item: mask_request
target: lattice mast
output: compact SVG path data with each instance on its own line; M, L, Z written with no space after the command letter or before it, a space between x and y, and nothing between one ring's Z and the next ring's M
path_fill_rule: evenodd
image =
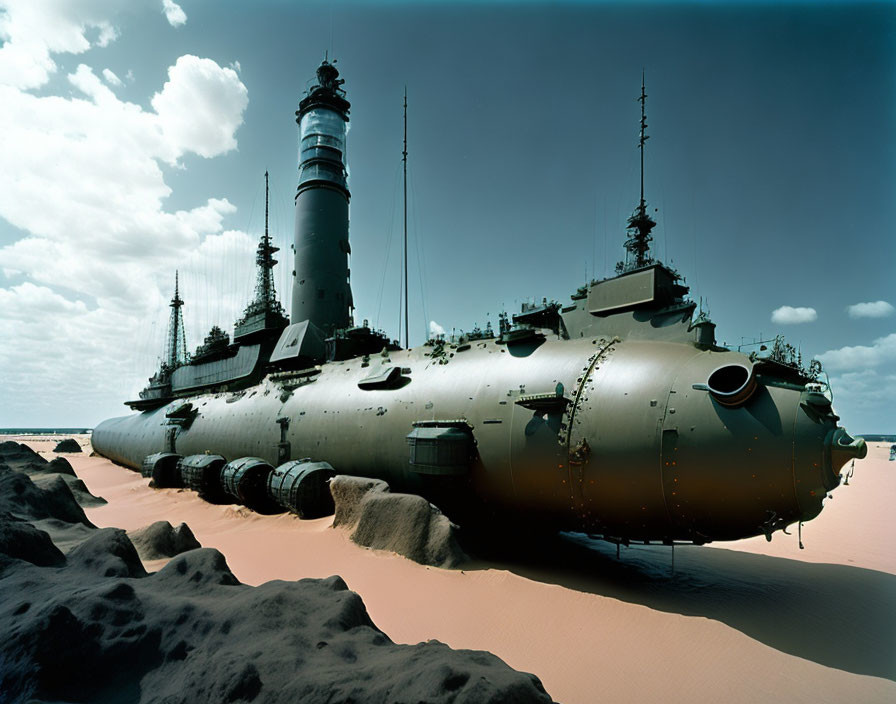
M171 311L168 328L166 344L166 355L163 365L163 370L170 372L186 363L188 360L183 319L181 309L185 302L179 297L179 272L176 271L174 296L170 303Z
M273 254L279 251L278 247L272 245L269 233L269 173L265 171L265 224L264 233L258 246L256 258L257 270L257 276L254 305L260 310L282 312L282 307L277 299L273 277L273 268L278 262L273 258Z
M257 271L254 297L247 306L241 319L234 326L234 341L240 340L244 342L251 337L261 334L263 331L282 328L287 322L283 308L277 298L274 282L273 269L278 262L273 256L280 249L272 244L269 232L269 173L265 171L265 221L264 232L257 247L256 256Z
M657 223L647 214L647 205L644 194L645 170L645 144L649 137L646 132L647 128L646 111L646 87L644 74L642 70L642 87L641 94L638 100L641 104L641 115L639 141L640 163L640 197L639 204L633 214L628 220L628 237L625 243L626 255L625 262L618 262L616 268L618 274L636 270L654 264L655 260L649 255L650 243L652 239L651 232Z

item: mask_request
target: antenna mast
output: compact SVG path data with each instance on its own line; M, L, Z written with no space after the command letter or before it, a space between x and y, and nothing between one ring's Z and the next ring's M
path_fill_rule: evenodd
M404 314L405 336L405 348L409 350L408 299L408 244L407 221L407 158L408 154L407 149L407 89L405 85L403 109L404 117L404 131L402 156L403 166L403 190L404 212L403 235L403 254L404 260L403 264L404 280Z
M247 336L254 335L260 331L278 327L282 328L287 322L282 307L277 299L273 275L273 268L279 262L272 256L280 249L272 245L269 230L269 173L265 171L265 226L256 251L256 262L257 268L255 292L254 298L245 309L242 318L236 322L234 329L234 341L241 339L245 340Z
M655 263L649 252L650 244L652 240L651 231L656 224L647 213L647 206L644 195L644 160L645 144L649 137L646 132L647 128L646 111L646 88L644 72L642 70L642 79L641 94L637 100L641 103L641 113L639 139L640 163L640 197L639 204L633 214L629 219L627 228L629 235L625 243L626 255L625 262L618 262L616 268L617 273L625 273L645 267Z
M642 88L640 97L638 99L641 105L641 116L639 141L640 163L640 207L642 210L645 206L644 193L644 148L646 140L650 138L646 133L647 124L646 119L646 94L645 75L642 69Z
M250 306L254 306L260 311L279 310L279 305L277 301L272 272L277 262L272 255L280 249L272 245L269 233L269 172L265 171L265 224L264 233L258 246L256 255L257 277L255 299Z
M265 176L265 227L263 239L263 253L260 258L265 259L261 264L263 278L262 285L262 294L265 302L271 302L275 295L273 289L273 285L271 275L271 268L276 262L272 261L270 256L276 248L272 248L270 243L269 228L269 174L266 169Z
M185 304L179 295L179 272L176 270L175 287L175 292L170 304L172 310L169 322L168 337L166 347L166 357L162 368L170 372L187 362L186 343L181 308Z

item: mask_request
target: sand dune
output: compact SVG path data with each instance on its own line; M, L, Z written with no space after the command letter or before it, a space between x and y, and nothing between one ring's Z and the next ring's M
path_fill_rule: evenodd
M713 546L676 548L674 575L670 548L623 547L617 561L615 547L572 535L487 555L453 570L424 567L396 555L360 548L326 518L304 522L290 515L260 516L240 507L207 505L189 491L148 489L147 479L98 457L68 457L93 494L103 495L110 503L85 510L95 525L136 529L158 520L187 523L203 545L221 549L236 577L247 583L338 574L363 598L373 621L397 642L415 643L435 637L453 647L490 650L516 669L535 673L555 699L568 703L678 701L896 702L896 553L892 541L896 521L890 503L896 496L896 463L887 463L886 445L871 446L868 459L858 462L849 486L839 488L819 518L803 527L804 551L798 548L797 537L778 534L770 544L763 538Z
M179 704L230 702L437 702L465 704L552 701L535 676L513 671L491 653L455 650L433 640L412 645L395 644L371 620L361 598L339 576L295 581L270 580L257 587L240 584L217 549L199 547L186 526L158 522L132 534L148 558L175 554L158 572L148 574L131 539L121 528L95 528L86 518L67 483L58 476L44 488L36 486L29 476L50 472L50 463L13 443L0 444L0 634L0 701L13 703L78 701L111 704L140 701ZM69 543L63 552L53 540L58 537Z

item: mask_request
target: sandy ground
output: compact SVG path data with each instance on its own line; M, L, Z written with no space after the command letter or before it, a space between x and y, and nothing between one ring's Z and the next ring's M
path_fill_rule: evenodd
M412 643L437 638L453 647L489 650L517 669L537 674L555 700L568 703L729 701L734 702L896 702L896 511L896 463L888 462L888 445L876 443L816 520L803 526L803 551L796 537L778 533L770 544L762 538L712 546L675 548L673 572L671 548L623 547L617 561L615 547L574 535L501 560L474 562L457 571L424 567L398 556L357 547L328 518L305 522L288 515L262 516L235 506L212 506L188 491L151 489L139 474L87 453L65 455L91 491L110 503L85 511L95 525L136 529L158 520L188 523L202 545L221 549L237 578L248 583L338 574L363 597L373 621L397 642ZM56 439L10 438L24 441L49 458ZM157 570L163 561L146 565Z

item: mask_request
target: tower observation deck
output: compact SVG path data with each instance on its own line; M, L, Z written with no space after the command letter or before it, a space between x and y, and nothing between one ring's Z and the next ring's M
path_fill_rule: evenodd
M325 59L317 70L315 83L300 102L296 114L299 127L299 176L295 207L295 260L290 323L308 321L328 335L350 326L353 303L349 280L348 258L350 251L348 232L349 194L347 183L346 138L348 128L350 103L346 100L338 70Z

